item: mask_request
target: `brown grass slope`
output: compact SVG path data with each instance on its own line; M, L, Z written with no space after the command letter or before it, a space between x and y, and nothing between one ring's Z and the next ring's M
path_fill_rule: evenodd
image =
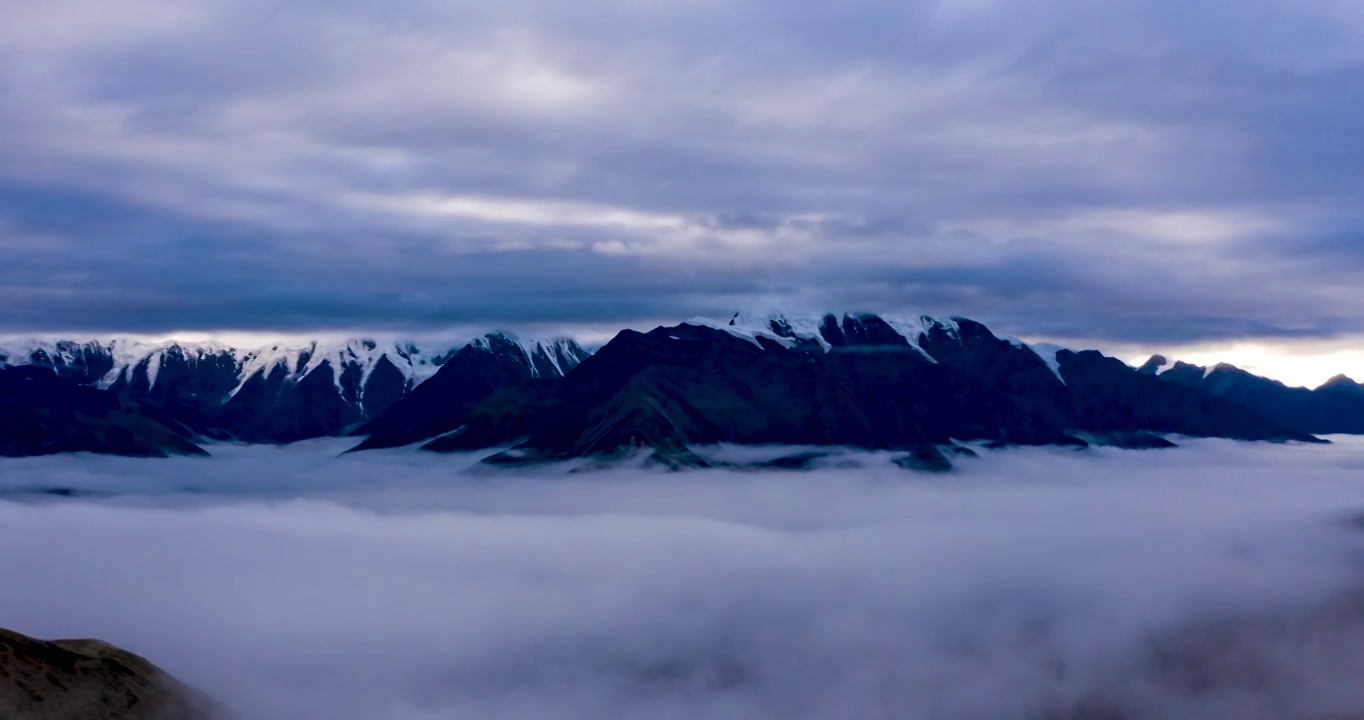
M209 698L178 681L142 657L97 640L71 640L43 641L0 628L0 720L222 720L226 716Z

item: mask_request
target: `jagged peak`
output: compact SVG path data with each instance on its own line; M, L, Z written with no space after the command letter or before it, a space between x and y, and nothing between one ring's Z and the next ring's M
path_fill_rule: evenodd
M907 341L908 345L930 362L938 362L921 347L920 336L938 328L952 337L960 337L960 323L964 318L936 318L928 315L912 316L900 316L868 312L828 312L817 314L788 312L779 310L738 311L726 322L721 322L705 317L693 317L684 324L710 327L721 330L762 347L756 338L763 337L789 348L800 344L813 342L826 352L831 350L833 346L825 335L826 324L831 323L841 331L845 330L849 322L875 320L883 322Z
M166 344L137 338L119 337L107 339L76 340L29 337L25 338L12 338L0 341L0 365L33 365L70 366L79 364L88 354L92 353L110 358L117 373L112 371L97 383L102 387L112 384L123 371L163 348Z
M290 380L300 380L328 360L338 371L336 375L339 388L339 366L353 362L362 368L362 386L384 355L412 382L419 383L432 376L461 343L436 343L437 350L422 350L417 343L409 341L380 341L368 338L325 340L291 340L250 347L243 347L216 340L155 340L132 337L116 337L84 341L25 338L0 341L0 355L5 356L4 364L31 364L37 362L72 365L86 352L96 352L109 358L112 368L94 383L106 389L121 381L131 382L135 374L145 374L150 387L155 387L161 369L169 358L195 363L211 358L228 358L236 365L239 382L228 397L235 395L250 377L259 372L270 374L276 366L283 366Z
M1238 376L1244 378L1252 378L1270 382L1287 387L1285 383L1277 379L1261 376L1236 365L1226 362L1218 362L1207 365L1202 365L1180 360L1170 362L1164 355L1155 355L1140 368L1140 372L1162 376L1175 371L1181 377L1189 378L1196 374L1203 380L1212 379L1214 375L1224 378Z
M524 338L513 332L502 330L494 330L472 340L468 343L468 347L495 352L494 343L500 341L517 348L523 354L533 376L538 376L542 373L536 362L537 356L550 364L560 377L566 374L573 366L565 367L564 360L580 361L589 353L573 339L568 337L559 337L543 340Z
M950 316L942 318L928 315L921 315L916 319L923 331L927 332L936 327L941 329L950 336L959 338L961 334L961 323L969 320L961 316Z
M1030 351L1043 361L1051 372L1063 384L1067 384L1061 372L1058 354L1063 351L1074 352L1071 348L1057 344L1044 342L1030 343L1019 338L1011 336L1002 335L997 337L1010 343L1016 347Z
M413 384L419 384L432 376L456 349L458 344L438 344L439 350L425 350L408 340L376 340L369 337L331 340L307 340L277 343L235 353L241 367L238 386L228 395L235 396L250 378L259 373L268 376L278 367L283 367L289 381L299 381L325 364L331 367L338 392L342 392L340 369L352 363L358 365L361 371L359 386L362 392L373 372L385 358Z
M1157 375L1170 366L1170 362L1168 358L1161 354L1154 354L1142 365L1137 370L1143 374L1152 375Z
M281 366L288 381L299 381L326 364L333 368L333 380L341 391L340 368L354 364L361 368L361 389L384 357L415 385L433 376L452 354L469 345L488 347L495 337L522 349L536 374L545 362L562 374L589 353L567 336L545 340L524 339L512 332L494 331L471 341L422 343L406 340L380 340L371 338L293 339L246 347L215 340L158 340L130 337L84 340L21 338L0 341L0 365L50 364L71 366L80 363L87 352L107 356L113 367L94 383L105 390L119 382L131 382L133 377L145 375L150 387L155 387L161 369L170 358L195 363L211 358L228 358L237 366L237 385L227 396L233 397L257 374L268 376Z
M767 310L754 312L739 311L734 314L727 325L721 326L705 318L695 318L687 323L716 327L756 343L757 336L766 337L788 347L792 347L803 342L814 342L827 351L830 346L821 334L820 326L823 316L819 316L785 312L776 310Z
M79 355L89 350L109 352L116 343L126 343L131 341L122 339L104 340L82 340L54 339L34 337L16 337L0 339L0 364L18 365L23 364L31 364L31 360L35 355L42 354L52 360L72 361Z

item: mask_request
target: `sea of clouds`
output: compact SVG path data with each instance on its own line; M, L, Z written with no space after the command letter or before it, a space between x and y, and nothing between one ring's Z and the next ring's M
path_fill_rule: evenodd
M1364 715L1364 444L1347 439L1327 447L1192 441L1170 451L1023 449L987 451L944 476L909 473L878 454L838 453L807 471L710 470L669 473L634 466L574 473L569 465L530 471L486 470L470 458L402 450L340 455L348 443L331 439L282 447L215 445L211 459L140 460L79 455L0 462L0 626L42 637L98 637L141 653L249 719L586 718L1064 720L1207 719L1340 720ZM752 460L764 451L712 447L713 458Z

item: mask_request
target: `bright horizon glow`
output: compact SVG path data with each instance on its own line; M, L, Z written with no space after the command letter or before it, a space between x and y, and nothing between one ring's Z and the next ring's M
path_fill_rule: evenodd
M1228 363L1255 374L1278 380L1290 386L1317 388L1335 376L1343 374L1357 381L1364 377L1364 350L1342 348L1305 355L1291 344L1273 344L1258 342L1241 342L1226 346L1200 347L1189 352L1163 353L1171 362L1181 361L1208 367L1221 363ZM1125 361L1140 367L1150 355L1143 358L1125 357Z

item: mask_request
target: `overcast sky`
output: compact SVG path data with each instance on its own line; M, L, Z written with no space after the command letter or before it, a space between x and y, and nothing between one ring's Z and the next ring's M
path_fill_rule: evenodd
M1161 347L1282 357L1330 351L1364 371L1364 302L1364 5L1348 0L885 1L715 0L612 2L361 0L0 0L0 333L434 332L468 325L594 332L762 307L957 314L978 318L1001 332L1142 352Z

